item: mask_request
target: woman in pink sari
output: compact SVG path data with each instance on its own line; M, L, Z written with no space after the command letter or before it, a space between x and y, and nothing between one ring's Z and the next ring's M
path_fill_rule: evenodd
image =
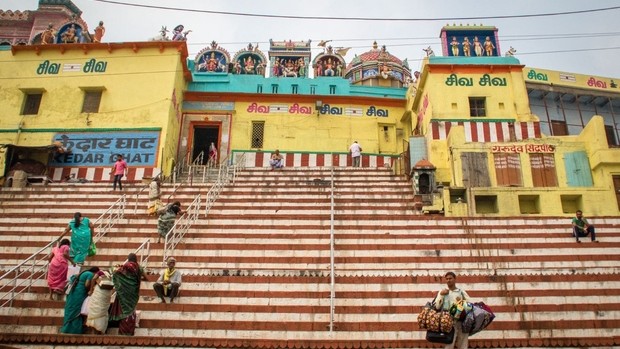
M75 265L69 254L70 246L70 239L62 239L57 246L52 249L48 270L47 280L50 291L50 299L53 299L54 294L62 295L67 281L68 263L70 262Z

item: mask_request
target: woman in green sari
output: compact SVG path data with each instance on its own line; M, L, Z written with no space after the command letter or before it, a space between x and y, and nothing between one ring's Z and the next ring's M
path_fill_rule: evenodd
M137 262L137 257L135 253L130 253L125 263L117 267L112 276L112 280L116 291L116 297L110 309L110 321L117 322L118 320L119 334L124 335L133 335L135 330L136 314L136 307L139 299L140 281L145 280L146 282L146 277L142 269Z
M93 267L88 270L84 271L77 275L72 276L70 283L75 283L68 295L66 299L64 318L60 332L67 334L83 334L83 324L84 320L81 314L81 307L89 292L91 287L91 281L95 274L99 271L99 267Z
M71 236L70 255L75 263L80 265L84 264L85 258L87 257L89 248L92 242L93 236L95 235L94 224L86 217L82 217L81 212L75 212L73 221L71 220L60 238L62 238L67 233L71 232Z

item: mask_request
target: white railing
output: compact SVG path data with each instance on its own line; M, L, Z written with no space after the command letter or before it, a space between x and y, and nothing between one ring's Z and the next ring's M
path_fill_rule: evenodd
M196 221L199 215L201 207L201 195L199 194L187 208L186 212L178 219L166 235L164 244L163 259L162 263L164 263L170 255L171 256L175 249L189 229Z
M24 292L29 292L33 284L37 281L46 277L49 258L53 247L59 240L54 240L14 267L0 277L0 307L11 306L15 297ZM124 212L126 204L126 195L122 195L115 203L94 222L96 229L96 235L92 238L97 243L118 221L124 217Z
M107 234L118 221L124 217L125 210L126 206L126 196L124 193L120 198L97 219L94 223L96 229L96 233L92 240L96 243Z
M150 239L146 239L134 252L137 256L138 258L139 264L145 271L148 265L148 260L150 256Z
M334 263L335 257L335 247L334 228L335 224L334 219L335 210L334 187L334 168L332 165L331 170L331 175L330 198L330 276L331 274L330 283L330 320L329 331L333 332L334 328L335 306L335 267Z
M24 292L29 292L34 282L46 276L48 265L49 255L57 240L51 242L15 267L10 270L0 277L1 286L0 287L0 307L7 306L12 307L15 297ZM14 274L10 281L9 277Z
M210 209L218 198L223 187L229 183L234 183L239 171L245 168L245 152L236 158L232 158L229 162L228 158L224 159L220 164L217 178L215 182L208 192L205 201L205 217L207 216Z

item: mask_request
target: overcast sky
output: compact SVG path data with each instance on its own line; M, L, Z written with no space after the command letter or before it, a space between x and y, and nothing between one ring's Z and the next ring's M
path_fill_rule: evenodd
M355 55L368 51L375 40L392 54L402 59L408 59L412 71L418 70L424 47L431 46L437 54L441 55L439 35L442 27L447 24L480 24L498 27L500 43L503 53L511 46L517 50L516 56L522 64L533 67L614 78L620 78L620 9L578 14L524 18L489 18L473 20L462 20L454 18L545 14L606 8L620 6L620 0L585 1L581 0L459 0L437 1L393 0L344 0L338 1L308 0L229 0L225 1L203 0L114 0L118 2L187 9L292 16L353 17L394 19L399 18L425 19L418 21L372 21L266 18L134 7L91 0L72 0L83 12L82 16L92 32L101 19L105 22L106 32L103 42L144 41L157 35L162 24L171 29L180 23L192 31L188 37L188 46L191 59L212 41L216 41L232 55L251 42L267 55L270 40L312 40L313 57L321 51L316 45L320 40L333 40L330 44L335 47L353 47L344 58L348 63ZM1 0L0 5L1 10L36 10L39 0Z

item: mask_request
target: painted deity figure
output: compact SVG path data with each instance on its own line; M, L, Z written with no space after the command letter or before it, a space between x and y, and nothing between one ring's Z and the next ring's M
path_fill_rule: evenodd
M484 47L486 55L487 56L493 56L493 50L495 47L491 41L489 36L487 36L484 43Z
M306 75L306 67L305 62L303 58L299 58L298 63L298 73L300 77L305 77Z
M251 55L245 59L244 66L244 70L246 74L255 74L255 64L253 59Z
M41 37L41 44L43 45L52 44L54 43L55 31L52 24L50 23L45 31L42 32Z
M342 65L339 60L338 62L337 60L336 65L336 76L342 76L343 74Z
M457 37L453 37L451 43L451 48L453 57L454 56L459 56L459 45L460 45L456 38Z
M207 61L206 63L207 71L211 72L215 72L218 66L218 63L215 57L215 52L212 52L210 57Z
M297 75L297 74L294 68L294 63L289 59L286 64L283 71L283 75L286 77L296 77Z
M93 42L96 43L100 43L105 33L104 21L100 21L98 26L95 28L94 33Z
M474 44L474 51L476 56L482 56L482 48L483 50L482 44L479 40L477 36L475 36L473 46Z
M280 66L279 68L280 63L278 58L276 58L272 67L272 76L275 77L276 77L280 76Z
M321 61L317 61L315 68L315 76L323 76L323 65Z
M177 25L173 30L172 41L184 41L185 39L183 33L184 26L182 25Z
M256 68L256 73L259 75L264 76L265 72L265 63L261 61L262 62L259 62Z
M335 73L333 68L333 64L331 58L328 58L325 65L324 74L326 76L334 76Z
M463 42L462 44L464 56L468 57L471 56L471 44L468 38L469 37L465 37Z
M241 74L242 69L241 67L241 63L240 65L239 61L236 61L234 65L234 74Z
M76 31L75 24L71 24L69 28L62 34L62 39L63 43L74 43L76 39Z
M382 77L382 78L386 79L391 76L393 75L393 73L391 69L388 65L384 63L384 64L381 65L380 73Z

